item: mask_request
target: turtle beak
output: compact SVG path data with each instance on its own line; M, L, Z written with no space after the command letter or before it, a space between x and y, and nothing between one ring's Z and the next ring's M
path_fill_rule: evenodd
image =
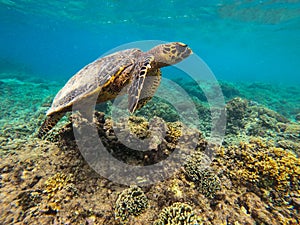
M184 49L180 51L184 53L181 55L185 58L194 53L193 52L190 48L189 48L187 44L181 42L177 42L177 44L180 48Z
M182 56L185 58L191 55L192 53L193 55L193 51L186 45L185 50L183 52Z

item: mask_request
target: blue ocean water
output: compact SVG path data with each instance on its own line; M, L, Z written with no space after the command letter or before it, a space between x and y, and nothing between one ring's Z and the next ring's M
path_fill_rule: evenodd
M201 57L213 71L217 79L231 81L257 81L300 85L300 1L264 0L242 1L210 0L200 1L158 0L146 1L139 0L121 1L114 0L106 1L100 0L83 1L75 0L71 1L11 0L0 0L0 72L11 70L25 70L37 77L48 80L60 80L65 81L82 67L116 46L130 42L145 40L180 41L189 44L195 53Z

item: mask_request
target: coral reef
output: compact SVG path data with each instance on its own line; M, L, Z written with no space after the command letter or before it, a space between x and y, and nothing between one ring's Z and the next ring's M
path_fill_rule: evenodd
M292 122L287 119L281 115L254 102L244 99L238 98L234 98L228 102L226 106L227 116L227 124L226 135L224 144L231 143L237 144L241 141L249 141L253 137L259 137L271 139L275 142L285 142L291 141L299 144L299 136L300 124ZM296 151L297 148L288 148L289 150Z
M297 113L295 117L296 121L300 122L300 113Z
M193 211L191 206L185 203L176 202L170 206L163 209L161 213L159 214L159 218L152 224L155 225L180 225L180 224L184 225L204 224L202 223L201 222L201 218L195 215Z
M1 191L8 194L2 195L1 199L4 212L0 222L6 224L10 221L17 224L21 220L30 223L38 222L44 224L58 223L75 224L119 224L121 220L121 214L129 215L127 211L121 211L128 206L116 207L116 200L122 196L116 194L122 192L123 187L113 183L98 175L92 170L82 158L74 140L71 124L67 124L54 138L57 142L53 144L49 142L33 139L30 143L20 143L21 150L5 156L0 162L1 182ZM246 175L253 171L246 162L254 164L262 160L256 158L261 148L267 156L269 150L274 148L274 155L271 155L278 164L279 171L282 166L290 166L290 173L294 168L291 164L287 164L287 159L292 160L294 166L299 168L295 155L286 155L282 149L278 151L274 145L260 143L258 140L245 149L245 153L241 154L241 145L215 146L210 146L211 150L216 152L216 158L211 163L211 168L220 168L223 172L218 176L222 185L222 190L215 192L213 198L206 198L197 189L197 183L190 180L199 178L196 162L204 163L202 151L207 148L207 143L201 135L197 135L196 141L197 145L195 152L186 163L186 168L191 168L190 177L179 171L168 179L143 189L150 205L138 216L130 216L122 223L135 224L152 224L157 217L157 211L176 202L184 202L193 203L193 211L202 218L203 224L253 224L257 223L282 224L286 221L292 222L298 220L299 201L300 197L296 189L291 189L288 196L282 188L289 182L296 182L296 174L291 173L285 180L278 177L273 169L269 167L269 172L272 172L272 179L278 178L280 182L276 183L277 190L267 189L265 185L267 179L245 180L238 171L243 168ZM167 153L171 154L173 146L181 133L192 135L179 123L167 123L168 130L162 144L140 158L139 153L129 152L121 146L112 130L112 124L110 119L105 119L102 113L95 113L96 125L103 141L113 150L112 154L123 157L124 161L130 163L142 160L142 163L153 163L154 155L158 161ZM147 125L142 118L136 118L130 121L132 128L141 124ZM74 116L76 125L84 125L84 121ZM119 211L120 218L116 220L116 210ZM247 154L254 158L247 162ZM141 136L147 130L139 129ZM286 203L279 205L281 197ZM181 151L188 147L183 145ZM264 174L266 179L270 175ZM194 135L188 138L195 139ZM138 189L136 193L141 193ZM212 175L210 170L208 174ZM259 165L263 165L261 161Z
M9 151L16 150L24 143L33 137L37 128L37 124L42 114L44 117L44 112L48 107L48 103L51 103L53 96L60 86L58 83L51 82L45 83L40 83L30 82L25 80L23 81L16 79L8 79L0 79L1 86L0 103L1 114L0 123L0 139L1 147L0 156ZM4 75L0 74L0 78Z
M67 175L63 173L59 172L52 176L47 179L44 184L44 192L49 200L48 203L44 209L45 211L54 213L60 210L61 210L62 206L65 202L70 201L70 199L74 197L78 194L78 190L76 188L74 184L74 178L72 174Z
M48 178L46 182L45 183L45 190L43 190L47 193L49 198L53 197L57 192L69 186L69 184L73 182L73 179L72 174L66 175L67 174L57 173L53 176Z
M131 215L136 216L140 215L148 206L148 200L143 191L139 187L135 186L129 188L124 190L118 197L115 208L115 217L116 219L120 219L122 222L126 222Z
M221 190L221 183L217 175L215 175L211 168L209 166L210 163L210 159L203 153L199 151L196 151L191 155L187 161L184 166L184 172L187 176L190 179L195 183L197 190L201 193L206 197L211 198L213 198L218 190Z
M127 188L102 177L91 168L83 158L75 140L71 121L83 132L88 123L77 114L68 117L51 132L46 140L37 140L34 135L56 91L61 87L57 84L38 83L6 79L0 81L0 107L2 112L0 138L0 187L1 195L0 224L107 224L116 225L122 223L142 225L147 224L187 224L195 222L199 224L299 224L300 197L299 186L300 123L291 121L262 105L269 105L293 119L297 119L297 99L293 95L298 94L297 89L285 94L283 89L273 88L256 84L252 85L248 90L243 89L233 90L240 85L221 86L229 98L239 95L256 101L247 100L242 98L227 99L228 127L222 147L208 144L211 116L203 94L199 90L193 89L199 95L193 99L201 120L200 130L188 128L188 124L177 121L176 112L170 107L168 112L172 114L169 120L167 114L162 115L167 106L156 99L140 112L145 114L147 118L131 115L127 124L123 121L114 121L105 113L96 112L94 122L101 140L111 155L125 163L146 166L160 162L165 159L177 148L187 159L186 163L176 167L178 170L167 178L151 185L142 188L135 187ZM150 138L148 151L138 151L131 149L120 142L120 133L124 132L124 139L131 141L136 137L142 140ZM157 118L151 113L154 105L158 113L167 121L176 120L175 122L161 123L161 118ZM186 101L177 97L178 93L163 89L178 103ZM210 162L204 153L207 148L216 155ZM175 166L171 163L163 174ZM192 149L193 155L185 155ZM85 141L92 142L93 136ZM151 177L160 174L148 174ZM155 133L165 134L160 136Z
M258 139L252 139L250 143L242 143L238 146L231 146L228 150L233 160L232 162L235 168L231 172L237 179L248 182L256 183L260 187L286 192L288 191L300 189L300 159L292 152L276 147L272 146L272 144Z
M243 120L245 116L248 105L248 101L242 99L238 97L231 100L226 104L227 120L228 124L228 128L227 132L234 134L237 134L239 130L244 128L245 125L243 124L244 122Z
M240 92L242 97L247 99L251 99L253 101L265 106L266 107L273 110L289 119L294 120L299 112L299 104L300 104L298 96L300 95L300 91L299 87L279 84L271 84L261 83L255 82L257 83L239 83L235 85Z
M241 94L239 90L232 84L224 82L219 83L221 84L222 94L223 92L224 97L228 99L233 98L239 96L241 96Z
M297 224L299 220L298 213L299 208L298 204L300 197L299 193L300 187L300 161L294 152L277 147L273 141L267 140L260 138L251 138L249 142L240 142L240 144L224 147L218 152L215 162L219 167L224 168L223 174L229 178L234 189L240 190L244 196L253 196L246 199L239 197L239 204L245 208L247 213L259 223L270 224Z
M164 101L160 99L154 97L154 100L152 100L146 104L143 108L140 109L137 113L138 116L147 118L148 119L152 118L155 116L159 117L163 119L168 122L174 122L179 120L179 115L171 104ZM156 103L160 102L159 103L159 104Z

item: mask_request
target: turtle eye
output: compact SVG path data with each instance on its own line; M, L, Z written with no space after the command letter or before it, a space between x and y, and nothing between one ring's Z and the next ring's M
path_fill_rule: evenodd
M147 61L144 63L144 67L149 67L150 65L150 61Z

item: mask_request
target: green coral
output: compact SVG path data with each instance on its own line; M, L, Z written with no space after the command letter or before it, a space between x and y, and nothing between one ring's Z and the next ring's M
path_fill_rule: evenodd
M133 186L129 188L124 190L118 197L115 208L115 217L116 219L120 219L122 222L126 222L131 215L137 216L139 215L147 208L148 204L148 200L146 196L143 191L139 187L135 186Z
M195 184L198 191L202 193L205 196L209 198L213 198L216 192L217 191L221 189L221 183L217 175L214 174L212 170L208 168L209 158L204 154L202 152L196 151L190 157L184 166L184 172L188 178L192 180Z
M175 108L169 103L164 100L155 97L150 101L143 107L139 110L137 111L137 115L143 117L147 118L149 120L155 116L158 117L162 118L165 121L170 122L174 122L179 120L179 116L177 113Z
M155 221L154 221L153 225L198 225L203 224L200 217L196 216L192 209L192 207L185 203L177 202L172 205L163 209L161 213L159 214L159 218Z

